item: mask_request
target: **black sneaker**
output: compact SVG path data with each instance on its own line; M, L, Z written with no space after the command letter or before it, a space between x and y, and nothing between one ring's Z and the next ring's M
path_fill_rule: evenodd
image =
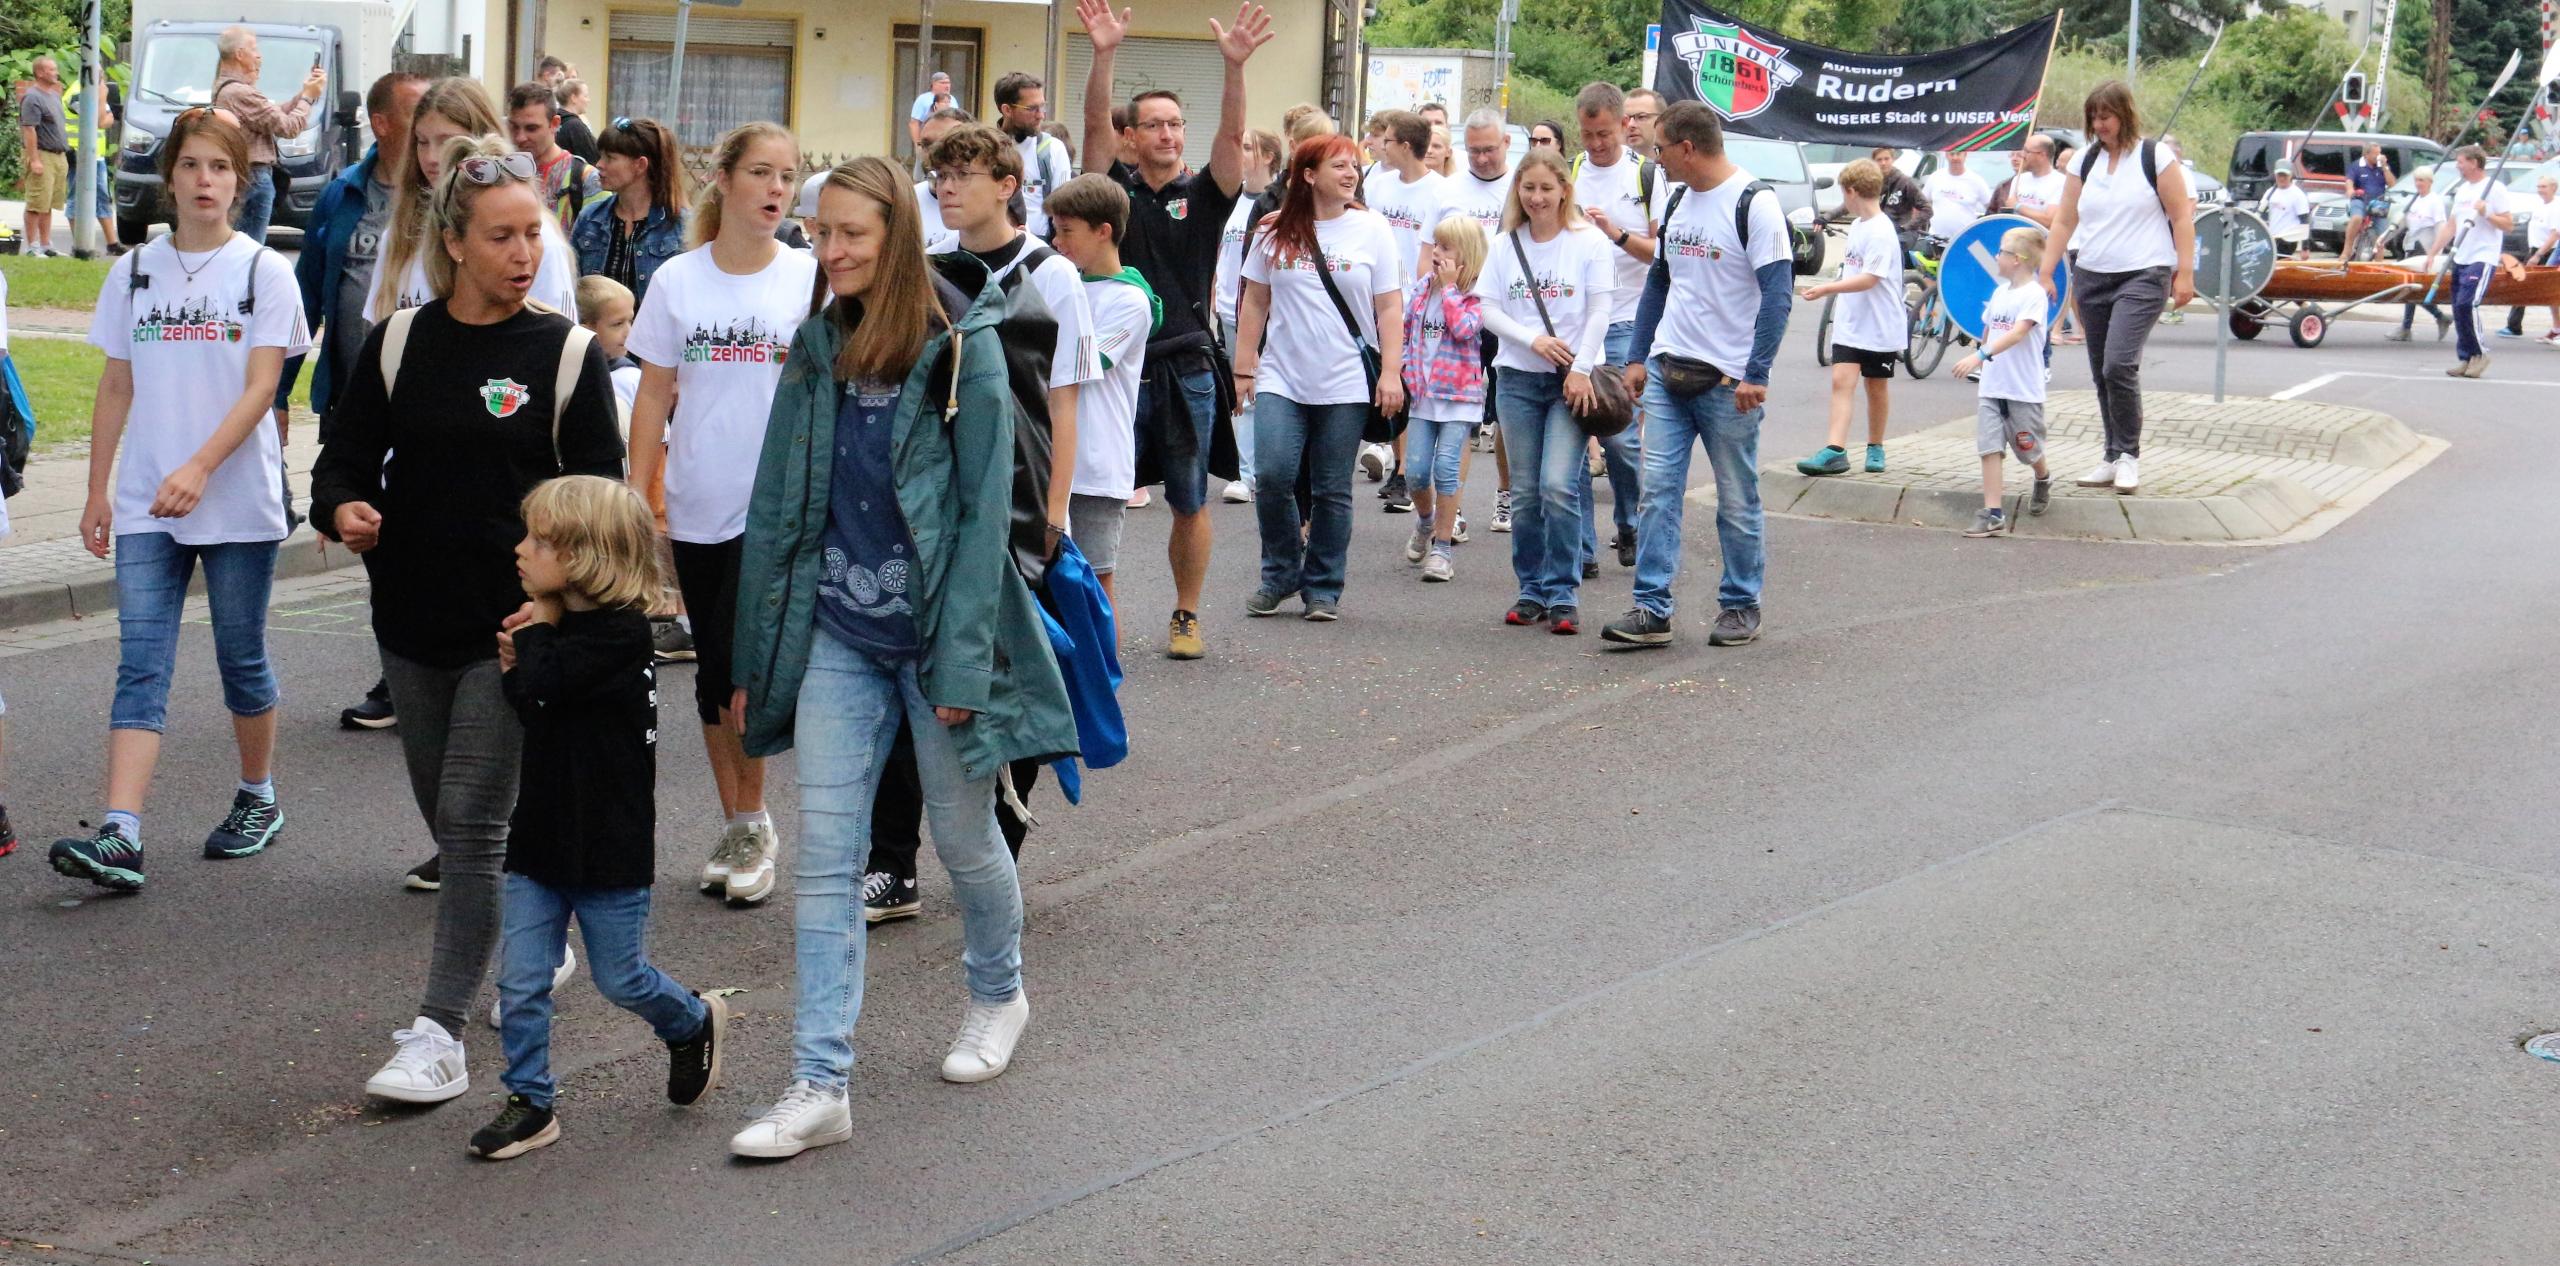
M1504 615L1504 623L1515 627L1534 626L1543 620L1546 614L1546 608L1537 602L1522 598Z
M1586 560L1582 565L1582 578L1586 580L1597 578L1600 574L1600 566L1596 559Z
M117 826L110 824L96 828L94 834L86 839L74 837L59 839L50 847L49 860L56 871L70 878L84 878L101 887L119 891L140 891L144 885L142 846L126 838Z
M207 837L204 846L204 857L215 860L236 859L255 855L265 850L280 832L285 817L274 799L262 799L245 790L238 790L228 814Z
M9 820L5 805L0 805L0 856L5 856L14 851L19 841Z
M667 1043L670 1061L666 1094L670 1102L682 1106L694 1105L718 1085L722 1057L721 1050L728 1021L727 1008L722 997L697 995L705 1004L707 1014L699 1032L690 1039Z
M1760 608L1754 606L1721 609L1709 636L1710 646L1726 646L1746 644L1756 639L1759 634L1761 619Z
M1647 647L1669 645L1673 639L1671 624L1668 618L1638 607L1602 627L1600 635L1603 641L1625 645Z
M2033 481L2029 510L2030 516L2040 516L2045 513L2050 503L2052 481L2048 478L2040 478Z
M440 854L431 856L408 871L404 877L403 886L410 890L426 892L438 892L441 886L440 869Z
M559 1137L557 1118L551 1110L535 1106L521 1094L510 1094L498 1115L488 1124L473 1133L468 1144L469 1153L487 1160L505 1160L556 1142Z
M1310 622L1333 622L1339 620L1340 610L1338 601L1315 599L1308 599L1304 602L1303 619Z
M1549 608L1547 612L1550 634L1569 636L1578 634L1578 611L1574 606L1562 605Z
M1614 544L1617 560L1622 567L1632 568L1636 565L1637 551L1637 544L1634 532L1629 530L1619 532Z
M389 728L396 724L396 716L385 681L378 680L359 704L342 710L340 717L341 727L347 729L376 729Z
M886 871L872 871L865 875L863 883L863 916L866 923L875 924L913 918L921 912L920 889L914 878L902 879Z
M651 630L654 659L660 663L695 662L697 657L693 636L683 625L671 618L662 620L652 619Z
M1395 514L1412 513L1413 504L1405 477L1399 473L1389 478L1383 486L1381 494L1386 503L1384 509L1386 513Z

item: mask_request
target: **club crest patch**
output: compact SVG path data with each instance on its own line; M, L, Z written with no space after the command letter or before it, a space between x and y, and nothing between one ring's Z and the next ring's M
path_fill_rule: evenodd
M487 380L478 392L490 416L502 419L512 417L529 398L529 390L525 384L504 378Z
M1188 209L1188 197L1171 199L1165 203L1165 209L1169 218L1176 221L1181 221L1187 219Z

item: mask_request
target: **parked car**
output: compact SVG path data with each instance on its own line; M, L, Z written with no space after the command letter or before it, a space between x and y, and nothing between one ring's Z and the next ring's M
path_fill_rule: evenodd
M1811 227L1818 216L1818 201L1825 191L1834 191L1836 181L1829 175L1815 175L1805 153L1809 147L1802 143L1773 140L1734 134L1727 137L1727 156L1754 177L1771 185L1778 194L1788 221L1801 227Z
M2395 179L2419 165L2440 162L2447 157L2441 144L2427 138L2400 134L2315 131L2311 133L2262 131L2245 133L2235 142L2228 179L2232 199L2253 206L2271 185L2275 167L2288 166L2294 170L2298 185L2316 198L2322 191L2344 195L2348 192L2347 169L2367 144L2379 144Z

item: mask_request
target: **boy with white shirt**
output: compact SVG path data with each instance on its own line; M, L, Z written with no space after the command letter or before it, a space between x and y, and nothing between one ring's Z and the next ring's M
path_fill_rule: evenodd
M2299 257L2307 246L2309 206L2307 195L2294 184L2294 172L2288 167L2278 167L2273 175L2274 184L2261 198L2261 212L2266 216L2271 236L2288 254Z
M1422 245L1446 212L1444 179L1426 168L1423 159L1430 146L1430 125L1419 113L1388 109L1372 118L1378 162L1363 179L1362 203L1385 219L1398 247L1402 279L1418 276ZM1393 444L1365 445L1360 461L1372 479L1385 478L1379 492L1388 513L1409 513L1412 507L1402 470L1402 435L1400 418Z
M1070 533L1096 574L1106 595L1116 599L1113 582L1125 505L1135 488L1135 411L1147 343L1161 322L1161 301L1138 272L1122 264L1118 240L1126 228L1130 203L1125 189L1104 175L1090 174L1074 178L1052 193L1049 202L1056 251L1077 266L1091 308L1095 350L1104 373L1086 387L1079 403L1077 451L1069 515Z
M2052 480L2046 454L2044 348L2050 302L2035 277L2047 237L2041 228L2021 227L2004 233L1996 269L2003 284L1985 308L1985 339L1979 351L1963 358L1955 368L1958 375L1980 374L1977 443L1983 474L1984 505L1964 535L1977 538L2003 534L2011 529L2004 507L2003 455L2011 451L2035 473L2027 513L2041 517L2049 505Z
M1987 212L1991 199L1991 189L1981 176L1967 171L1967 154L1962 151L1948 151L1945 155L1945 164L1928 178L1924 191L1933 211L1926 234L1943 242L1949 242Z
M1839 295L1833 326L1829 436L1826 446L1797 464L1798 471L1811 476L1841 475L1850 471L1845 445L1854 408L1857 383L1863 378L1868 410L1868 437L1863 468L1869 473L1884 472L1889 388L1910 337L1904 299L1903 250L1898 233L1880 205L1885 183L1880 165L1862 158L1845 165L1836 180L1853 221L1847 234L1838 279L1806 287L1801 296L1808 301Z
M1626 96L1613 84L1598 82L1586 85L1575 99L1584 152L1571 166L1574 200L1612 246L1615 289L1603 363L1624 368L1628 361L1638 302L1655 252L1654 231L1673 184L1656 165L1626 148ZM1598 442L1612 493L1616 556L1621 566L1633 567L1637 553L1637 513L1643 476L1638 467L1640 425ZM1583 562L1586 577L1596 570L1597 518L1587 470L1581 495L1585 535Z

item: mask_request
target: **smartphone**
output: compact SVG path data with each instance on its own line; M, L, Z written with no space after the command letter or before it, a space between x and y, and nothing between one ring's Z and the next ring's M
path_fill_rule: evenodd
M322 68L325 57L325 52L316 54L310 70L318 71Z

